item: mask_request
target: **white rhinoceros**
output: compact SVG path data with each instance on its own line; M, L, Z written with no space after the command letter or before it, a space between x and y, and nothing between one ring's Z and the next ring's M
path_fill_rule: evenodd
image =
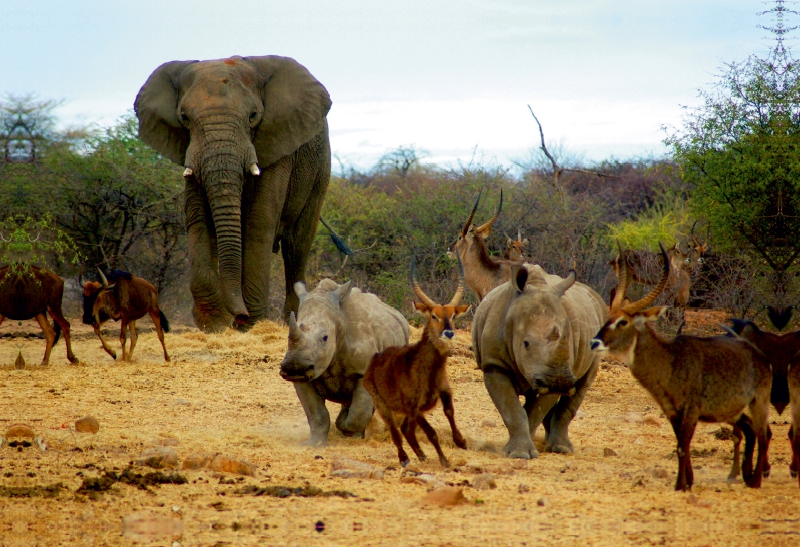
M568 435L568 427L596 375L599 359L590 347L591 339L606 320L607 310L601 296L585 285L575 282L575 274L572 270L567 279L548 274L538 265L514 266L510 281L495 288L482 300L476 312L472 328L473 347L477 363L483 372L485 385L508 430L510 439L502 451L511 457L530 458L539 456L532 439L538 425L544 421L547 451L572 453L573 447ZM519 395L525 395L525 406L520 404Z
M326 446L330 423L330 417L325 405L327 399L343 406L336 420L336 427L347 436L363 433L373 414L373 403L363 384L363 376L373 355L389 347L407 345L409 340L409 325L403 315L383 302L376 296L352 287L352 281L340 285L329 279L323 279L311 293L300 281L293 286L300 300L298 316L290 315L288 349L280 367L280 375L293 383L310 425L311 436L303 445Z

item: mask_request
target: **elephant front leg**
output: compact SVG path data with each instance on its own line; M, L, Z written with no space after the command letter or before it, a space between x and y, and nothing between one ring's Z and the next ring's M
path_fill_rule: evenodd
M363 379L359 379L355 388L352 401L349 406L343 406L336 420L336 427L346 436L360 435L364 439L364 431L372 418L374 408L372 400L369 394L363 386Z
M327 439L330 427L330 418L329 413L325 405L325 400L319 395L311 384L303 382L294 383L296 392L306 414L310 429L311 434L308 440L302 443L302 446L320 447L327 446Z
M489 394L500 414L509 433L509 440L503 449L503 453L513 458L520 458L529 459L538 457L539 453L531 438L527 415L520 402L516 391L509 377L495 367L484 369L484 382Z
M233 318L226 308L221 296L217 270L216 238L205 195L200 185L191 180L187 180L185 188L185 210L188 239L191 281L190 288L194 300L193 315L196 326L205 332L221 332L232 324Z
M567 453L573 453L574 448L569 438L568 429L570 423L576 414L596 376L599 364L599 358L595 357L589 369L576 383L574 395L561 397L549 416L550 422L545 448L546 452Z

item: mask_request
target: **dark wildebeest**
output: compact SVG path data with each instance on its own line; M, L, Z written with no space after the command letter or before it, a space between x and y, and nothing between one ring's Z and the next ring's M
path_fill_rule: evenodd
M116 353L108 346L101 333L100 328L108 319L121 320L120 339L123 361L130 360L138 338L135 321L149 314L153 321L159 339L164 350L165 361L170 361L164 342L164 332L170 332L167 317L159 310L157 289L144 279L121 270L112 270L108 274L114 284L109 284L108 280L101 270L99 274L103 283L88 281L84 286L84 308L83 323L92 325L102 344L104 350L116 360ZM130 350L126 352L126 330L130 326L131 341Z
M71 363L79 363L72 351L70 337L70 324L64 317L61 309L64 285L63 280L54 273L46 269L30 265L15 264L0 268L0 325L6 317L13 320L27 320L35 317L43 331L46 339L46 351L41 365L48 365L52 348L57 341L63 329L68 358ZM48 311L54 320L54 328L47 319L46 311Z

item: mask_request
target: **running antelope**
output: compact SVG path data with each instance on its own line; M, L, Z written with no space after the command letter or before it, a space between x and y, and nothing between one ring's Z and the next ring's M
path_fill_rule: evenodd
M392 439L398 450L398 457L403 468L409 463L409 458L404 450L400 430L414 452L421 461L427 459L416 438L416 426L420 426L435 449L442 467L449 467L449 463L440 446L437 433L425 418L423 414L433 408L440 399L446 416L451 426L454 444L461 448L466 448L466 442L455 423L452 392L446 374L446 362L450 353L449 342L455 337L453 320L468 311L469 305L459 305L464 292L464 268L456 250L460 272L458 288L450 302L445 305L438 304L425 294L416 282L414 274L415 260L411 265L411 286L420 302L414 302L414 307L428 319L420 341L412 345L388 348L374 355L363 379L363 385L372 397L375 407L390 429ZM394 415L404 415L403 421L399 432L394 419Z
M592 340L592 349L600 353L605 352L622 359L642 386L653 396L671 423L678 442L677 453L680 460L675 490L690 490L693 484L690 445L698 421L730 423L746 431L752 428L758 443L758 457L755 470L746 456L742 472L747 486L760 488L768 446L768 420L772 375L769 363L762 352L746 340L726 336L704 337L678 335L674 338L663 338L654 332L652 324L666 310L665 306L649 307L668 283L670 274L670 260L662 245L663 273L657 286L641 299L632 303L624 299L632 273L626 262L619 270L619 285L610 307L609 319ZM742 414L746 407L750 413L750 419Z

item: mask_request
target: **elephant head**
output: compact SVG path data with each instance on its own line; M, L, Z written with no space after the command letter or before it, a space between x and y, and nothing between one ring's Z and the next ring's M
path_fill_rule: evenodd
M177 61L165 63L153 72L137 96L134 107L139 120L139 134L141 139L169 159L185 167L184 176L192 183L200 184L207 200L217 244L219 287L225 307L240 325L247 322L249 315L242 296L242 193L245 182L252 177L259 177L263 169L295 151L325 128L325 117L331 104L327 91L304 67L292 59L278 56L238 57L207 61Z

